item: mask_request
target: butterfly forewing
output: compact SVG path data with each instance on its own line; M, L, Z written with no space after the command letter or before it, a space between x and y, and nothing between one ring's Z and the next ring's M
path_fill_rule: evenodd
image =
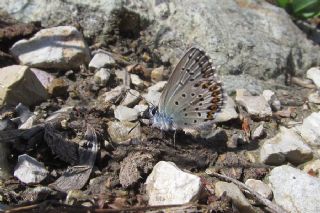
M161 97L159 107L160 111L171 117L176 128L194 127L206 125L207 123L211 123L214 118L215 113L220 110L223 102L222 88L220 83L215 76L215 71L211 64L209 56L206 55L205 52L197 48L193 47L187 51L175 68Z

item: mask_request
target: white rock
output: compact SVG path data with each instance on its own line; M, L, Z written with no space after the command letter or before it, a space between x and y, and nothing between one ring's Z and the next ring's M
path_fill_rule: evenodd
M320 179L309 175L295 168L285 165L274 168L270 173L270 175L268 178L270 186L273 192L275 202L281 206L289 212L296 213L315 213L320 212Z
M292 129L288 129L284 127L280 127L280 132L274 137L265 141L261 148L260 153L260 158L261 162L270 165L281 165L286 160L294 164L300 164L306 162L311 159L313 155L310 147L303 142L301 137Z
M42 84L44 88L48 89L51 83L55 78L53 75L45 71L35 68L30 68L30 69L37 77Z
M34 158L26 154L25 154L18 156L18 162L15 168L14 172L14 176L18 178L21 182L28 184L35 183L39 183L46 178L49 172L44 167L43 163L39 162Z
M320 145L320 112L313 112L313 113L303 120L303 121L302 125L296 126L295 128L302 137L308 142L312 145Z
M115 72L116 78L122 81L123 82L123 86L127 87L128 88L129 88L131 83L131 79L128 72L125 70L116 70Z
M317 176L318 177L320 177L320 159L318 159L307 163L303 168L303 172L304 171L307 173L311 173Z
M250 95L248 91L244 89L237 89L236 92L236 102L243 106L250 115L259 118L263 118L272 116L272 111L270 106L263 96L254 96Z
M105 52L98 52L98 53L94 55L94 56L91 60L88 66L89 66L90 69L97 69L104 68L108 66L111 66L115 64L115 61L111 55L112 54L108 54Z
M119 107L118 105L114 111L115 118L116 118L121 121L132 121L137 120L139 112L135 109L130 108L125 106L120 105Z
M231 120L236 119L238 118L238 114L235 109L235 104L232 98L228 96L226 96L225 104L222 109L221 112L217 113L215 119L214 119L217 123L230 121Z
M274 92L270 90L264 90L262 94L262 95L265 99L271 106L274 111L279 111L281 108L281 104L279 100L277 98Z
M201 182L199 177L181 170L172 162L159 161L154 167L152 173L148 177L146 181L146 191L149 198L149 205L153 206L156 205L184 204L197 199L197 195L198 196L201 189Z
M136 105L135 104L134 109L136 109L139 113L141 117L148 109L149 108L148 105L140 104Z
M137 103L140 99L141 97L139 92L135 90L131 89L130 90L126 92L125 96L121 103L121 105L126 106L132 106Z
M318 104L320 104L320 92L313 92L315 93L311 93L308 97L308 101L311 103Z
M111 102L117 99L118 98L120 98L121 93L122 95L123 88L122 86L118 86L114 88L104 94L105 98L105 102Z
M112 122L108 122L108 133L113 143L121 143L134 139L140 139L141 137L141 127L139 122L137 123L130 122L126 121L118 122L120 121L110 121Z
M155 106L158 106L160 100L161 94L160 92L154 91L153 90L149 91L146 95L145 93L143 96L148 103L150 103Z
M157 83L153 85L148 88L148 91L154 91L161 92L167 83L167 81L161 81L157 82Z
M237 208L239 211L240 212L246 212L251 213L255 212L249 202L238 187L233 183L229 183L221 181L218 181L215 185L215 193L218 197L222 196L223 193L226 192L226 195L231 198L233 203Z
M310 68L307 72L307 78L311 79L318 88L320 88L320 67L312 67L314 68Z
M43 29L36 33L32 38L28 40L24 39L19 41L14 44L10 50L14 56L18 58L21 64L39 68L46 68L67 69L78 68L82 64L87 64L90 59L90 53L88 48L81 34L75 27L69 26L60 26L51 28Z
M48 93L34 73L26 66L14 65L6 67L0 69L0 105L16 105L20 102L28 106L32 105L37 104L47 99Z
M270 187L266 184L260 180L250 179L249 179L244 183L256 192L263 196L265 198L270 200L272 197L272 191Z
M144 81L141 79L140 78L138 75L134 74L130 74L131 82L133 85L139 88L143 88L144 86Z
M94 79L95 83L96 83L101 86L105 86L107 83L110 77L110 75L111 75L109 70L105 68L100 68L94 75Z
M261 124L253 131L252 138L253 140L261 138L265 133L264 124L263 122L262 124Z

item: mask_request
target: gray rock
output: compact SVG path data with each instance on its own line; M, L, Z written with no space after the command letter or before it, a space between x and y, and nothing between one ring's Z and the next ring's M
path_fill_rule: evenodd
M309 93L308 100L311 104L312 103L316 104L320 104L320 92L314 92L310 94Z
M121 143L125 142L129 140L136 139L140 139L141 137L141 127L139 123L134 123L126 121L119 122L117 121L112 121L108 123L108 133L113 143Z
M94 75L94 79L95 83L101 86L106 86L107 83L109 79L111 74L110 75L110 70L109 70L105 68L100 68Z
M238 187L233 183L229 183L221 181L217 181L215 185L215 193L218 197L222 196L223 193L226 192L226 195L231 198L233 203L237 208L239 211L240 212L246 212L251 213L255 212L253 208L250 204L249 202Z
M15 106L19 103L23 103L23 104L28 106L37 104L47 99L48 97L48 93L34 73L26 66L14 65L6 67L0 69L0 83L1 87L0 90L0 105L11 105Z
M138 75L134 74L130 74L131 82L132 84L138 88L140 88L140 89L144 87L144 81L141 79L140 78Z
M163 89L167 83L167 81L161 81L157 82L157 83L153 85L148 88L148 91L155 91L159 92L163 90Z
M26 65L33 67L42 68L49 69L47 68L66 69L79 68L80 65L88 63L90 59L90 53L88 48L81 34L75 27L69 26L58 26L60 27L55 27L41 30L28 40L24 39L19 41L14 44L10 50L14 56L18 58L21 64Z
M320 143L320 130L319 132L320 126L320 112L313 112L313 113L303 120L303 121L302 125L298 126L295 127L295 128L300 135L309 143L312 145L319 145Z
M270 90L264 90L262 94L262 95L265 99L270 105L272 107L273 111L277 111L281 110L281 104L279 100L277 98L274 92Z
M26 154L25 154L18 156L18 162L14 170L14 176L18 178L21 182L28 184L39 183L46 178L49 172L44 167L43 163L39 162L34 158Z
M172 162L160 161L154 167L152 173L148 177L146 181L146 191L149 198L149 206L160 205L165 205L184 204L193 201L197 199L201 189L201 182L199 177L189 173L185 172L180 169Z
M11 175L10 174L10 165L8 161L8 158L10 154L9 144L4 143L0 143L0 180L4 180L8 179Z
M264 136L265 134L264 123L260 124L253 132L252 135L252 139L255 140L260 138Z
M30 69L36 76L39 80L45 89L46 87L47 91L51 83L55 78L53 75L45 71L35 68L30 68Z
M238 114L235 109L235 104L232 98L228 96L226 96L225 103L221 111L222 112L217 113L214 120L218 123L222 122L226 122L231 120L236 119L238 118Z
M147 106L149 105L139 104L135 106L134 105L134 109L138 111L141 117L146 111L147 111L149 107Z
M320 159L316 159L318 160L311 161L306 163L303 168L303 171L309 174L314 175L315 175L315 176L320 178Z
M285 165L275 168L270 172L270 176L268 177L269 183L274 195L274 200L277 204L281 206L289 212L296 213L300 213L304 212L315 213L320 212L320 179L309 175L295 168Z
M252 96L247 90L243 89L238 89L236 95L236 102L245 108L248 113L252 116L258 118L264 118L272 116L272 112L270 107L269 105L263 96Z
M116 118L121 121L133 121L137 120L139 112L135 109L130 108L125 106L120 105L119 107L118 105L114 111L115 118Z
M257 79L257 78L250 76L246 74L241 74L243 75L224 75L220 76L220 78L223 83L223 88L229 96L235 94L237 89L245 89L247 90L251 93L249 94L258 95L262 93L264 89L268 88L268 85L263 81Z
M306 162L312 158L313 154L311 148L305 144L300 136L296 134L294 130L285 128L286 127L281 127L280 132L274 137L265 141L261 148L260 153L260 158L261 162L270 165L280 165L285 162L285 159L291 163L296 164L300 164Z
M118 97L119 99L122 93L123 89L123 87L122 86L118 86L114 88L104 94L105 100L105 102L110 102L115 101Z
M251 179L247 179L249 180L246 180L245 184L255 191L256 192L263 196L265 198L270 200L271 198L272 200L272 191L270 187L266 184L260 180Z
M126 91L126 94L124 98L121 103L121 105L126 106L132 106L136 104L140 99L141 97L139 92L135 90L131 89L128 91Z
M310 68L307 72L307 78L311 79L318 88L320 88L320 67L312 67L314 68Z
M112 54L108 54L105 52L99 52L94 55L94 56L91 60L88 66L90 67L88 68L95 70L95 69L106 68L104 67L115 65L116 62L115 61L111 55Z
M160 100L161 94L160 92L154 91L153 90L149 91L146 95L145 93L143 96L148 103L150 103L155 106L158 106Z

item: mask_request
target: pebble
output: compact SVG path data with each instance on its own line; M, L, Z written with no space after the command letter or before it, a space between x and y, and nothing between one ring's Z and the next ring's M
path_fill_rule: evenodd
M150 103L155 106L158 106L160 100L161 94L161 92L159 92L151 90L152 91L150 91L146 94L143 95L143 96L148 103Z
M260 152L260 159L262 163L270 165L280 165L287 161L294 164L300 164L306 162L312 158L313 154L311 148L303 142L301 137L292 129L288 129L284 127L280 127L280 132L274 137L266 140L262 146Z
M126 106L130 106L130 107L134 105L138 102L139 102L139 101L141 97L139 92L135 90L131 89L128 91L127 91L125 96L121 103L121 105Z
M263 96L252 96L247 90L243 89L237 89L236 92L236 102L243 106L250 115L254 117L262 119L262 118L271 117L272 115L272 111L270 106L266 100Z
M68 84L64 79L60 78L57 78L52 80L48 88L48 92L52 97L65 96L67 93L68 88Z
M47 72L40 69L34 68L30 68L30 69L37 77L39 81L40 81L44 88L48 89L48 88L51 83L55 78L53 75Z
M281 110L281 104L279 100L277 98L275 94L276 93L270 90L264 90L262 94L262 95L265 99L270 105L271 106L273 111L277 111Z
M48 69L66 69L79 68L80 65L89 63L90 57L90 52L84 40L82 35L75 27L71 26L59 26L57 27L43 29L38 32L31 38L27 40L25 39L19 41L14 44L10 50L15 57L18 58L21 64L26 65L32 67Z
M308 96L308 100L310 103L319 104L320 104L320 91L318 92L319 91L312 93Z
M149 198L149 206L161 205L165 205L184 204L193 201L197 199L201 189L201 182L199 177L190 173L183 171L176 166L173 162L160 161L155 165L151 174L147 178L146 183L146 192Z
M46 100L48 97L48 93L45 88L34 73L26 66L18 65L14 65L6 67L0 69L0 105L11 105L15 106L19 103L23 103L25 105L29 106L34 105Z
M289 212L295 213L299 213L306 212L315 213L320 212L320 179L312 176L300 170L287 165L283 165L275 168L271 171L268 177L269 184L273 192L275 202Z
M236 119L239 117L238 114L235 109L235 103L231 97L227 96L226 95L225 104L222 109L221 112L217 113L215 119L213 120L218 123L225 122Z
M138 75L134 74L130 74L131 82L132 84L138 88L140 88L140 89L144 87L144 81L141 79L140 78Z
M37 202L47 200L47 198L51 195L56 194L56 192L52 189L48 187L42 186L37 186L34 188L28 188L24 191L21 194L21 198L22 196L23 200L27 200L30 202Z
M25 154L18 156L18 162L14 170L14 176L18 178L21 182L28 184L40 183L40 182L46 178L49 172L47 171L42 163L38 161L34 158L26 154Z
M266 184L260 180L252 179L247 179L245 183L248 186L256 192L263 196L265 198L271 200L272 198L272 191L270 187Z
M255 140L260 138L264 136L266 132L265 131L264 127L264 123L261 124L253 131L252 136L252 140Z
M318 159L316 160L308 162L305 166L304 164L303 171L304 171L309 174L320 178L320 159Z
M161 81L157 82L157 83L153 85L148 88L148 91L154 91L161 92L164 88L167 83L167 81Z
M120 105L119 107L118 105L114 111L115 118L116 118L121 121L132 121L137 120L139 113L136 109L135 109Z
M163 80L164 71L164 67L162 66L157 68L156 68L151 71L151 80L154 82L158 82Z
M141 127L139 123L135 123L126 121L112 121L108 122L108 133L113 143L121 143L125 142L129 140L136 139L140 139L141 137Z
M118 86L114 88L104 94L105 98L105 102L110 102L114 101L118 98L119 98L122 93L123 88L122 86Z
M97 72L94 75L94 79L95 83L99 85L100 86L106 86L107 83L110 78L111 74L110 75L110 70L109 70L105 68L99 68Z
M108 54L105 52L99 52L94 55L94 56L91 60L88 66L92 70L104 68L108 66L110 67L111 66L116 64L114 63L116 63L114 59L111 55L112 54Z
M303 121L302 125L296 126L295 128L300 135L309 143L312 145L320 145L320 112L313 112L313 113L303 120Z
M232 200L234 206L240 211L238 212L246 212L251 213L255 212L253 208L250 204L249 202L238 187L233 183L229 183L221 181L217 181L215 185L215 194L220 198L225 191L227 196Z
M320 67L312 67L314 68L310 68L307 72L307 78L311 79L318 88L320 88Z
M148 110L149 106L147 105L141 104L137 104L139 105L135 105L134 108L134 109L138 111L140 116L144 116L142 115Z

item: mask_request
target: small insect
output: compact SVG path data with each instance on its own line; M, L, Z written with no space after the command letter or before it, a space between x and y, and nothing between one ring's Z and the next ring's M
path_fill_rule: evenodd
M217 78L214 67L213 67L209 57L204 51L192 46L184 55L176 66L162 93L158 106L150 109L151 120L152 126L165 131L169 130L188 129L198 129L205 128L213 124L216 113L220 111L222 107L224 99L223 95L223 91L221 83Z

